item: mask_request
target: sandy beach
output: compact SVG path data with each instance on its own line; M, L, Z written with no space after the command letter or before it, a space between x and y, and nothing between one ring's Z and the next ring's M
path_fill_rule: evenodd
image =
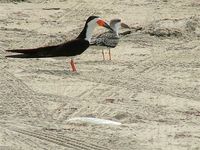
M200 0L180 0L176 1L170 0L90 0L26 0L20 3L3 0L0 3L0 133L0 149L25 150L200 150ZM101 50L91 46L81 55L75 58L78 72L74 73L70 71L69 58L37 58L26 59L6 58L10 53L4 51L8 49L29 48L58 44L67 41L76 37L84 26L85 21L91 14L100 16L108 21L114 18L119 18L131 27L131 34L122 37L117 47L112 50L112 61L102 61ZM99 27L95 29L94 35L106 30ZM108 56L108 51L105 47L106 56ZM96 122L90 118L97 118ZM101 122L109 120L106 124Z

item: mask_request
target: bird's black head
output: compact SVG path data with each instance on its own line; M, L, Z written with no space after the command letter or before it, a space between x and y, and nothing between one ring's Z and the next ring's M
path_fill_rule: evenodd
M101 26L106 28L110 30L112 30L112 28L110 28L110 27L105 20L104 20L98 16L91 16L87 19L86 24L87 25L91 27L92 26Z
M96 28L94 27L101 26L107 28L110 30L114 30L106 23L106 21L102 19L98 16L90 16L86 21L84 29L82 31L77 38L80 38L85 39L89 41L90 41L92 35L92 31Z
M90 21L95 19L96 18L101 18L98 16L92 16L88 17L88 19L86 21L86 23L90 22Z

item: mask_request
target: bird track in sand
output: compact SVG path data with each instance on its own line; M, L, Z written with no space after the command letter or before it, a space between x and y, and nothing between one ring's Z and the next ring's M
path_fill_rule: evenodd
M2 91L1 91L0 95L1 97L0 102L2 107L1 108L1 114L4 115L9 116L9 113L12 117L14 114L15 118L17 115L26 115L24 116L33 118L37 116L38 117L45 118L47 114L45 109L40 101L41 99L42 101L42 97L38 96L38 94L34 92L26 85L20 80L10 73L4 70L1 70L0 74L1 76L0 83L1 81L0 88L4 90Z
M24 129L10 127L9 130L17 132L21 134L22 134L33 137L38 138L38 139L47 141L52 143L66 147L72 148L78 150L109 150L109 148L105 147L95 144L86 142L77 138L73 138L69 136L65 136L60 134L47 133L43 131L28 131Z

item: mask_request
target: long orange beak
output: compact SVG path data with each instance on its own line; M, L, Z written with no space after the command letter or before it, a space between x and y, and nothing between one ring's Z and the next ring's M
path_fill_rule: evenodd
M105 20L99 19L97 22L98 25L106 28L112 31L114 30L104 21Z

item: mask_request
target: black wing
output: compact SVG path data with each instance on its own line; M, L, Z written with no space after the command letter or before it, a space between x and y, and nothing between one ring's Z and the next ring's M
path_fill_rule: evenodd
M69 41L65 43L58 45L52 46L42 47L31 49L22 49L6 50L6 51L14 53L21 53L25 55L10 55L6 57L17 57L32 58L52 57L67 56L74 56L79 55L85 51L89 46L89 42L85 40L79 39L74 39L76 40Z

